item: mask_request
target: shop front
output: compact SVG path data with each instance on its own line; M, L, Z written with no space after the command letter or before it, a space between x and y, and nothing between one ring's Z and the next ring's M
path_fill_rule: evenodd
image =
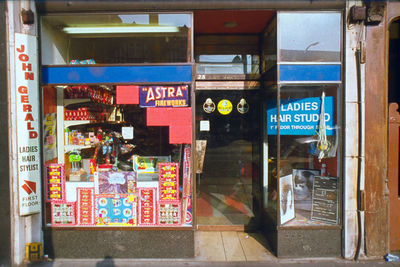
M26 243L44 247L42 255L55 258L195 258L196 231L233 231L262 233L276 257L350 257L355 250L356 224L351 187L355 185L355 177L347 170L349 154L344 141L353 139L355 132L343 131L354 117L347 104L346 83L345 53L349 52L343 41L351 35L344 27L346 8L342 1L295 4L267 1L263 4L242 1L236 6L216 1L212 9L200 3L174 2L166 7L162 1L153 4L99 1L94 10L89 3L40 1L29 6L8 2L8 21L14 21L20 9L33 9L35 20L10 25L10 64L16 67L10 78L12 119L15 125L11 133L10 153L14 153L11 173L12 203L12 230L13 260L18 264L23 261Z
M194 256L194 231L199 230L263 231L278 257L341 256L342 206L341 116L342 104L342 11L221 11L96 14L46 14L41 17L41 81L43 132L43 192L44 252L52 257L67 258L100 258L106 256L121 258L189 258Z
M294 11L217 11L226 22L233 15L238 25L232 28L205 27L213 23L204 19L212 16L213 11L199 11L194 13L195 18L196 102L196 143L200 156L200 162L197 166L197 223L199 229L263 231L278 257L337 256L341 255L342 207L342 164L341 155L342 113L342 12ZM245 20L249 17L253 18L251 22Z
M41 25L42 53L43 144L44 198L44 250L52 257L97 258L107 256L121 258L133 257L155 258L180 258L193 257L194 251L193 229L192 152L192 108L193 96L191 52L192 36L192 15L185 13L153 13L149 14L95 15L55 15L43 16Z

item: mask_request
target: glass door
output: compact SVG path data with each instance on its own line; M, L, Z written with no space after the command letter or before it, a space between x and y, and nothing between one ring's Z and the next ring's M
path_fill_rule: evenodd
M260 140L259 127L260 115L258 101L258 90L198 90L196 94L196 139L201 141L205 147L204 160L202 172L197 178L197 219L199 225L239 225L250 226L255 223L257 215L255 208L253 196L257 190L259 182L259 148Z

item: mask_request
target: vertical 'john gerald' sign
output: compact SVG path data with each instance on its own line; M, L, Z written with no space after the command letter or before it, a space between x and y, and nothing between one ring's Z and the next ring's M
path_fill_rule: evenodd
M20 215L27 215L40 212L41 206L41 192L40 179L41 175L40 160L39 112L38 68L37 49L37 37L16 33L15 36L15 57L16 89L16 117L17 121L18 169L19 207Z

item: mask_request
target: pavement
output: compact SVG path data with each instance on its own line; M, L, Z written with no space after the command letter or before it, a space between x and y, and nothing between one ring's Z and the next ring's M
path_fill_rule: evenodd
M400 261L394 262L385 262L383 258L365 258L362 253L358 261L345 260L342 258L277 258L272 252L262 234L256 233L249 234L242 232L197 231L195 234L195 253L194 258L182 259L120 259L108 257L100 259L68 259L56 258L55 260L49 259L49 261L35 264L26 264L25 267L206 267L210 266L221 267L306 267L312 266L325 267L337 267L341 266L356 267L400 267ZM400 252L395 252L394 255L400 255Z
M57 259L53 261L36 264L28 264L27 267L160 267L205 267L209 266L222 267L280 267L307 267L311 266L326 267L337 267L341 266L356 267L400 267L400 262L386 262L383 260L373 260L347 261L339 258L325 259L292 259L288 260L284 259L278 259L274 261L228 261L217 261L219 262L211 261L185 260L179 259L174 260L168 259L147 260L139 259L115 259L110 258L106 259Z

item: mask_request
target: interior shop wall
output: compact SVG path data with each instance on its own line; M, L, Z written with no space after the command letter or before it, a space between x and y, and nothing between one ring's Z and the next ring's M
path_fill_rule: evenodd
M8 266L10 263L11 246L10 227L10 189L9 185L8 148L8 128L7 121L8 123L7 101L5 101L7 98L7 64L0 64L0 99L3 99L0 102L0 146L2 149L2 153L0 153L0 201L1 205L0 212L0 240L1 238L0 247L0 266ZM5 1L0 1L0 25L0 62L7 63L6 44L6 36L5 7Z
M60 31L56 31L52 26L42 22L41 27L41 39L42 51L46 51L45 56L42 56L42 65L59 64L66 64L68 60L68 56L67 53L68 49L69 39L66 34L65 34Z

